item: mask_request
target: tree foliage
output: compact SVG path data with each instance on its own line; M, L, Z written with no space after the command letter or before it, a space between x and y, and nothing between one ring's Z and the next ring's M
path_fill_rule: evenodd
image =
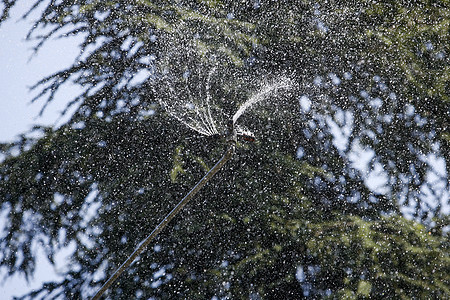
M52 263L58 250L72 243L76 248L62 282L51 282L22 298L89 298L170 210L223 153L223 143L197 134L173 120L159 105L161 99L167 101L186 96L183 91L190 90L198 97L204 97L205 74L212 73L209 89L217 110L227 119L255 91L279 76L289 76L295 83L290 90L269 99L245 116L242 123L256 133L258 140L255 144L240 143L235 157L156 240L153 249L142 255L108 292L110 299L149 298L300 298L305 297L328 298L401 297L442 298L449 294L448 220L447 209L449 161L448 1L357 1L248 1L60 1L32 6L43 11L28 37L37 38L36 51L52 36L83 36L78 59L68 68L44 78L33 87L48 104L57 100L55 92L70 81L84 88L68 105L78 107L68 123L58 128L34 128L41 135L37 139L24 135L14 143L1 145L4 158L0 166L0 197L7 221L0 254L1 265L9 274L22 273L28 278L34 274L36 249L42 245ZM374 188L364 170L382 170L382 188ZM354 157L364 151L372 154L368 166L357 168ZM2 1L2 22L16 1ZM430 156L446 166L444 174L430 166Z

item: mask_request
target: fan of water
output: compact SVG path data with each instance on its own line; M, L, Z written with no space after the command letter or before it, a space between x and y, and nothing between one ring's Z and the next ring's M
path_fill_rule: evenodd
M201 74L192 74L186 71L183 75L183 83L180 84L170 81L170 78L166 78L166 82L169 93L164 99L160 101L163 106L169 114L190 128L204 135L210 136L223 134L223 126L230 117L225 116L213 101L211 94L211 81L215 70L213 68L203 79ZM252 106L272 96L274 97L282 90L289 89L292 85L291 80L285 77L281 77L268 83L261 84L260 89L253 93L246 102L241 105L231 119L235 125L244 112ZM204 83L204 88L200 85L193 87L188 83L191 76L197 80ZM239 135L239 131L245 134L248 132L242 127L236 126Z
M192 129L204 135L211 136L219 133L212 115L210 87L211 77L214 72L214 68L208 74L205 81L205 88L203 91L201 86L193 87L190 86L188 81L190 76L195 76L186 71L183 75L183 82L177 85L177 81L170 78L165 78L165 82L168 94L160 100L160 102L166 111L173 117Z

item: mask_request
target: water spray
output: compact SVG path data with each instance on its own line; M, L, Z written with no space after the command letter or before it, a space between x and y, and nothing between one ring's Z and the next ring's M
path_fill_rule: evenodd
M121 274L124 270L128 268L139 255L145 250L148 245L164 228L193 197L224 165L228 161L231 159L235 149L237 136L236 132L234 129L234 125L231 119L227 124L226 140L228 145L226 153L206 174L191 190L174 208L148 236L141 242L137 248L115 272L99 290L92 299L93 300L99 299Z

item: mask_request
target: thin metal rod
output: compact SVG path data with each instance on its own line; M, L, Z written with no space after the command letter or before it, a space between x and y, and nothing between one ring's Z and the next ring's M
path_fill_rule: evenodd
M189 201L217 172L232 156L234 152L235 145L235 141L229 140L230 144L226 153L216 164L192 189L175 207L161 222L151 233L150 235L145 238L138 247L127 259L114 273L100 289L92 299L93 300L98 300L103 294L113 283L121 274L136 258L136 257L142 253L154 237L158 235L162 230Z

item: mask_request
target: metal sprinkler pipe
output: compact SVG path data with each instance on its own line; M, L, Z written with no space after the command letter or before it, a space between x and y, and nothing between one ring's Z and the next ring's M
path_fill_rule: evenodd
M175 207L147 237L142 241L138 247L126 260L114 273L98 291L92 299L93 300L99 299L103 294L121 274L125 269L129 267L132 263L146 248L153 238L157 236L163 229L201 188L219 171L228 160L230 160L234 152L236 143L236 134L234 131L232 119L227 125L228 129L227 136L228 149L224 156L219 160L213 168L209 170L206 174L191 190Z

